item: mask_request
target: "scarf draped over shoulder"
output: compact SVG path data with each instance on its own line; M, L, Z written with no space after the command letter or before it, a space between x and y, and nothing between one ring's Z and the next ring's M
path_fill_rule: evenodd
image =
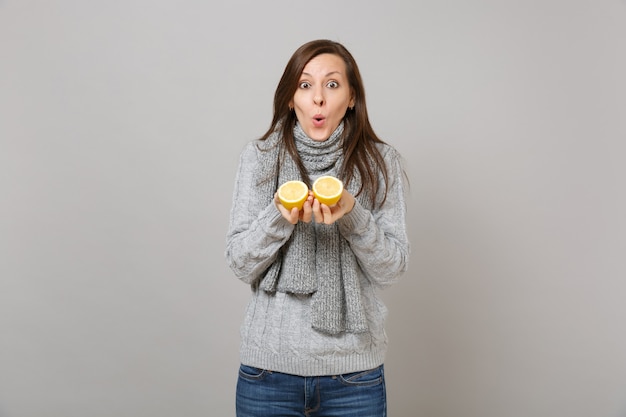
M280 250L275 260L261 278L260 289L269 293L278 292L311 296L311 326L318 331L330 334L338 334L344 332L357 333L366 332L368 328L361 297L361 290L357 274L358 262L347 241L340 235L337 223L330 225L299 221L296 225L290 238ZM263 196L261 200L267 204L273 200L274 193L280 184L290 180L303 180L294 161L283 148L280 133L276 132L260 144L260 161L256 174L259 179L258 190ZM342 148L344 127L342 123L325 142L311 140L297 123L294 129L294 138L299 155L312 181L322 175L337 175L343 162ZM359 175L355 173L354 179L345 188L354 195L360 187ZM366 197L361 195L357 198L361 204L366 204Z

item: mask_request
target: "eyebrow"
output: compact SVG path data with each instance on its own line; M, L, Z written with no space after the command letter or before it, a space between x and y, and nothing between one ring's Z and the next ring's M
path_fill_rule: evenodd
M327 77L328 77L332 75L337 74L341 75L341 72L337 71L331 71L324 76ZM305 75L310 77L313 76L309 73L303 72L302 75Z

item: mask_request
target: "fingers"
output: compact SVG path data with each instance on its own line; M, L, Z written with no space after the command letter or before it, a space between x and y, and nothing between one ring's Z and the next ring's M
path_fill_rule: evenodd
M299 210L295 207L290 210L288 210L283 206L278 198L277 194L276 192L274 199L275 205L283 217L292 224L296 224L298 222L300 214Z
M309 195L309 197L305 202L303 206L303 208L300 212L299 216L300 220L307 223L311 222L313 215L312 205L313 201L313 197Z
M312 206L312 212L316 223L323 223L323 215L321 211L321 205L317 199L314 199Z
M354 198L348 193L344 193L340 201L331 207L321 203L310 194L300 211L296 208L288 210L281 204L276 193L275 198L275 204L278 209L284 218L292 224L297 224L299 220L308 223L313 220L317 223L332 224L338 220L351 210L354 205Z
M343 212L339 211L336 211L337 205L330 207L325 204L320 203L316 198L313 204L313 212L315 219L316 223L322 223L330 225L343 216Z
M328 225L332 224L341 217L341 214L337 215L336 213L333 213L332 209L328 206L324 204L320 204L321 211L323 215L323 222Z
M291 209L290 213L289 211L289 216L287 219L290 223L295 224L298 222L299 218L299 210L295 207Z

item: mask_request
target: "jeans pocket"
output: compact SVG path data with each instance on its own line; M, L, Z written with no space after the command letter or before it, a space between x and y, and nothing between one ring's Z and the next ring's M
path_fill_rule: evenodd
M346 374L339 375L337 379L343 384L349 386L358 386L365 387L374 386L380 384L384 381L384 375L383 366L382 366L369 370Z
M263 369L245 365L241 365L239 371L239 376L244 379L256 381L257 380L261 380L266 375L267 371Z

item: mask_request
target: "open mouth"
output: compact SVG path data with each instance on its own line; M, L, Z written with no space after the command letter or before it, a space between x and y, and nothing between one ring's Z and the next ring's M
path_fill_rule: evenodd
M313 118L313 123L315 126L319 126L323 124L325 120L325 117L321 115L315 115Z

